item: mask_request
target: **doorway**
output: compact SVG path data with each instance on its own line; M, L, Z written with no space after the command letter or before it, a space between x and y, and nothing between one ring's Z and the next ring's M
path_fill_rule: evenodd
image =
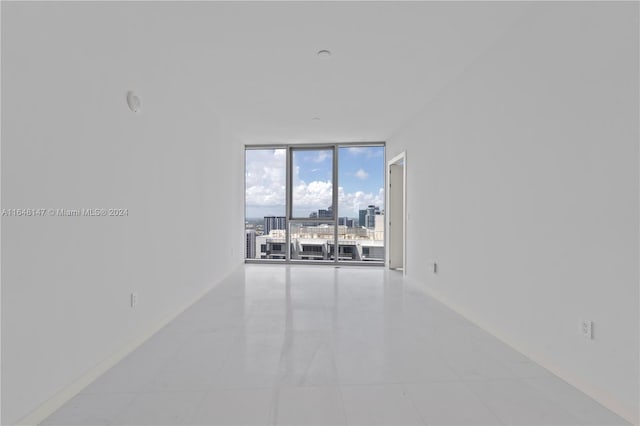
M388 186L387 190L388 219L387 226L388 232L387 257L389 269L401 271L406 275L406 152L402 153L390 160L387 165Z

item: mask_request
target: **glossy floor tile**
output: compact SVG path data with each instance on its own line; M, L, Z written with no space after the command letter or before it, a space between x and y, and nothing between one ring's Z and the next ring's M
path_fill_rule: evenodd
M372 267L346 267L263 265L245 265L43 422L48 425L417 425L624 425L624 420L406 282L399 273Z
M399 384L388 384L384 385L350 386L341 386L343 400L348 424L353 425L415 425L423 423L418 411L414 405L403 385Z
M273 389L269 388L258 388L256 389L221 389L208 392L202 402L193 419L192 424L197 425L251 425L266 424L270 423L270 417L271 409L275 394Z
M339 387L335 386L297 387L291 387L287 386L278 388L278 394L276 400L274 420L276 425L288 425L292 426L301 425L347 425Z
M405 386L409 397L425 423L431 425L488 425L503 424L500 420L465 383L457 382L435 382L420 384L409 384Z

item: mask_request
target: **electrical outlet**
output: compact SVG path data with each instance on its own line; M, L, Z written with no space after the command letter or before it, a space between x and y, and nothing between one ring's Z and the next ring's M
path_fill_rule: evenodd
M133 292L135 293L131 293L130 298L130 303L132 308L136 306L138 301L138 297L137 293Z
M582 336L587 339L592 340L593 338L593 322L589 320L581 320L580 323L580 327L579 331Z

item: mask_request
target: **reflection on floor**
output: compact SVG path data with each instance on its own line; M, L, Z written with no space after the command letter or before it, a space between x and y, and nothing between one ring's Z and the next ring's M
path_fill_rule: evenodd
M390 425L445 424L449 425L514 424L543 425L627 424L620 418L418 290L403 281L402 274L373 267L346 267L263 265L246 265L46 420L43 424L86 425L127 424L131 425L188 424Z

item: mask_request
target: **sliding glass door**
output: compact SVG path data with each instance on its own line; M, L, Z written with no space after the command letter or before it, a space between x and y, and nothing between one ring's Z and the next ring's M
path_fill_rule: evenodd
M245 259L249 260L254 259L281 261L287 260L286 182L287 160L287 150L283 148L266 148L262 149L246 149L245 154Z
M346 261L352 254L352 261L373 262L384 262L385 249L384 245L385 225L385 146L364 146L339 146L338 151L338 179L339 183L338 200L339 213L338 222L339 256Z
M327 147L290 147L290 175L289 232L291 236L291 248L290 259L296 261L307 261L324 262L331 261L328 248L335 244L335 212L334 208L335 190L334 182L335 168L335 146Z
M384 260L384 184L384 144L330 144L326 145L292 145L273 147L247 147L245 158L245 248L247 261L284 261L306 263L355 263L382 264Z

